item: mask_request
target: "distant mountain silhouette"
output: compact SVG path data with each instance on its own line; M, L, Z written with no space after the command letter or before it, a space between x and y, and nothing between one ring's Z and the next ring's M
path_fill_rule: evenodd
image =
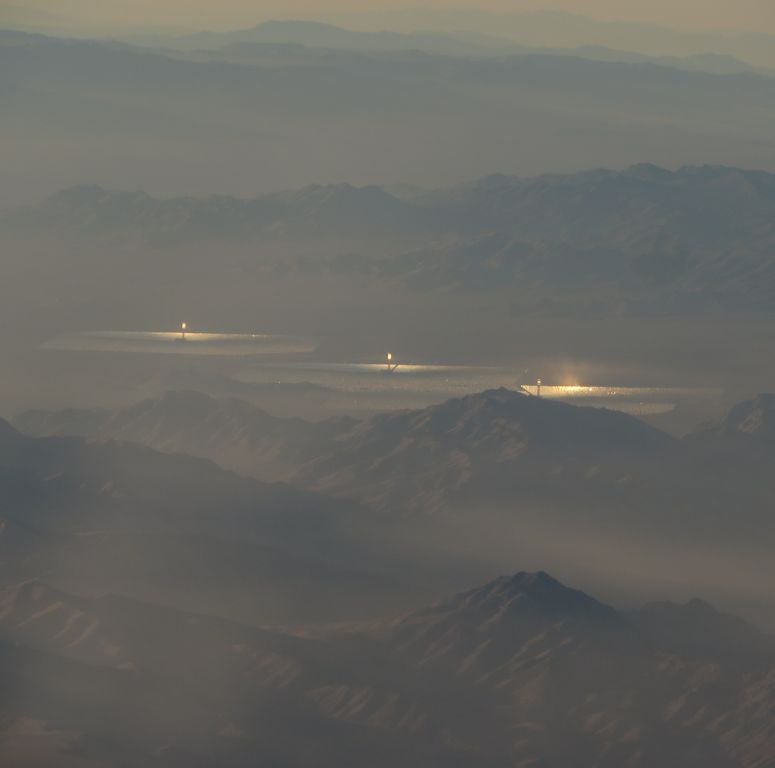
M422 230L432 218L375 186L357 188L347 184L322 186L316 185L290 192L269 195L253 200L243 200L222 196L200 199L190 198L156 199L142 192L113 192L91 184L63 190L49 198L39 210L24 213L18 223L24 226L46 226L80 234L96 234L116 232L137 232L159 242L199 237L224 237L229 239L262 235L298 237L304 235L333 235L342 233L384 235L399 232Z
M686 167L674 172L650 165L636 165L624 171L595 170L572 175L524 178L495 175L458 187L413 195L412 201L401 200L376 186L357 188L346 184L308 187L246 201L229 197L156 199L140 192L117 192L94 186L73 187L58 193L21 215L21 222L85 231L145 230L178 234L185 232L214 235L227 233L324 234L347 235L373 230L375 235L404 234L424 229L513 233L526 240L566 242L573 240L611 247L653 246L670 238L689 246L718 246L751 238L774 238L775 228L771 221L775 205L775 174L716 166Z
M330 48L322 55L292 44L280 51L271 42L267 53L180 51L97 41L67 40L12 33L0 33L0 87L16 94L7 109L7 136L14 141L18 160L10 169L8 203L39 197L54 188L94 180L104 185L174 191L177 178L186 190L203 196L215 190L237 189L246 194L298 187L322 180L343 180L360 187L373 182L435 186L504 169L532 175L559 168L624 167L643 158L669 167L711 158L720 163L768 168L773 151L772 131L775 78L746 74L717 75L640 62L600 61L583 52L554 55L526 52L500 56L444 55L413 50L374 54ZM24 129L32 121L40 127L40 141L54 140L66 125L70 149L56 174ZM57 98L51 98L46 73L57 72ZM659 114L664 131L653 131L653 114ZM136 145L120 144L130 130ZM564 106L559 120L555 104Z
M453 34L426 32L406 33L387 31L368 31L352 30L329 24L302 20L269 20L250 28L221 33L203 32L164 40L169 45L186 49L221 49L254 44L282 46L300 46L331 51L385 52L420 51L453 55L478 55L509 52L515 52L524 48L507 39L483 36L469 36L464 33Z
M373 54L419 52L461 56L503 56L527 52L542 55L575 56L594 60L635 64L649 63L672 68L721 74L759 73L772 75L772 70L755 66L727 53L697 52L687 55L652 55L613 48L611 44L557 45L529 44L530 34L520 36L520 40L500 34L490 34L460 31L453 33L374 31L354 30L320 22L300 20L270 20L249 28L223 32L203 32L174 37L143 36L145 44L160 47L200 51L208 48L214 55L227 56L233 53L244 55L253 52L258 56L268 57L272 49L287 56L291 52L300 55L300 48L330 56L347 51Z
M496 175L453 189L430 193L424 200L427 205L461 213L480 227L561 241L574 238L611 246L629 245L673 237L686 243L710 244L719 239L740 238L752 234L752 223L756 220L767 227L763 233L756 228L757 236L772 236L771 216L775 205L775 174L714 166L685 167L673 172L645 163L620 172L599 170L564 176L549 176L527 179Z
M116 192L93 186L76 187L57 193L43 203L5 216L4 231L18 235L53 236L96 243L135 240L146 246L177 248L193 242L221 241L245 249L244 270L288 276L329 275L341 281L367 275L389 286L398 281L413 290L439 293L451 290L500 294L525 311L653 310L750 309L771 307L773 291L765 268L775 241L775 174L717 166L685 167L673 172L651 165L637 165L623 171L595 170L572 175L529 178L491 176L457 187L398 197L376 186L322 185L246 200L228 197L158 199L139 192ZM335 243L358 241L356 249L320 246L317 257L295 256L291 247L256 262L250 246L259 238L288 244L310 236Z

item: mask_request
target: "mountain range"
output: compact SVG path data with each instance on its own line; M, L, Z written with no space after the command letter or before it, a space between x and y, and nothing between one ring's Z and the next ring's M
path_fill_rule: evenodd
M365 8L322 21L269 21L234 31L131 34L95 39L0 29L0 259L1 355L0 417L0 768L775 768L775 394L759 393L775 372L768 319L775 306L775 37L764 33L717 35L595 21L563 13L442 10L380 12ZM8 8L3 24L71 29L68 15Z
M687 71L645 62L599 61L575 53L461 57L413 51L374 54L340 50L321 58L304 48L237 57L187 54L99 41L78 41L7 32L0 34L0 91L7 102L6 136L15 146L3 204L36 198L55 188L90 181L108 187L119 185L170 195L182 191L201 195L226 190L246 195L300 187L323 180L340 180L359 186L371 183L440 186L502 170L522 174L594 167L623 167L644 160L668 166L706 162L771 169L773 78L748 73L723 75ZM53 167L46 146L52 124L69 151ZM474 147L476 152L460 152L459 147Z
M84 601L34 582L6 588L0 596L0 633L5 685L2 751L26 766L43 753L72 765L254 765L258 761L294 766L332 766L354 757L376 765L502 765L605 766L613 765L753 768L772 762L772 688L775 641L747 624L722 615L706 604L654 605L622 613L542 573L519 572L394 619L313 629L260 629L109 596ZM304 723L304 742L293 736Z
M768 622L774 608L760 575L771 570L766 553L775 539L771 510L775 495L769 467L773 456L765 435L731 433L726 424L766 424L770 418L771 398L764 396L737 406L718 425L705 425L683 438L674 438L628 415L599 408L575 406L506 390L491 390L422 409L394 412L363 419L338 418L315 422L274 417L244 402L179 391L113 411L28 412L16 418L16 426L35 435L65 434L138 441L162 450L194 453L265 481L283 480L343 503L359 505L360 534L389 548L382 572L389 572L393 557L402 556L408 579L435 574L434 588L459 585L463 571L474 578L519 556L556 558L576 577L588 578L602 590L593 562L627 570L639 594L664 580L693 585L727 607L744 604L743 613ZM733 569L735 578L719 581L713 566L716 557Z
M319 186L247 200L226 197L157 199L143 193L113 192L92 185L59 192L40 204L6 215L2 229L8 237L34 240L49 237L100 252L99 260L124 259L128 247L141 250L136 260L147 260L142 249L162 250L165 265L193 280L191 248L219 243L228 249L236 269L272 279L328 276L341 283L365 278L419 293L461 292L505 296L518 311L636 311L756 310L771 307L773 291L768 259L775 240L775 175L726 167L687 167L674 171L640 164L623 171L592 171L572 175L531 178L492 176L459 187L397 195L377 187Z
M681 56L652 56L620 50L600 44L569 47L531 46L503 36L461 32L406 32L355 30L320 22L296 20L269 20L250 28L225 32L204 32L174 37L146 37L142 41L146 46L195 52L201 55L204 49L212 56L244 62L254 60L264 64L273 57L279 59L303 55L327 57L347 51L376 54L421 52L454 56L502 56L522 53L574 56L596 60L626 63L649 63L681 69L726 74L754 73L773 74L775 70L757 67L731 55L708 52Z
M456 399L426 409L389 413L360 421L347 417L314 422L276 417L236 399L217 400L197 392L173 392L114 411L67 410L59 412L32 411L21 414L14 423L21 430L35 436L72 435L135 441L165 451L194 453L266 480L286 479L329 493L359 498L384 509L409 509L425 514L438 511L462 493L494 497L539 475L556 475L558 463L564 464L570 477L583 477L591 468L605 462L612 468L626 462L647 461L671 450L673 439L633 417L603 409L575 407L502 389Z
M634 417L597 407L580 407L501 388L453 399L428 408L391 412L367 418L337 417L315 422L296 418L278 417L236 398L217 399L194 391L172 391L120 409L29 411L19 414L13 424L23 432L37 437L67 436L134 441L165 452L194 454L265 481L287 480L329 494L359 499L382 509L437 513L456 500L493 499L544 484L546 492L560 494L567 485L632 487L639 494L657 471L674 492L692 485L685 476L695 476L723 457L728 473L737 472L742 486L770 457L772 423L775 418L775 397L765 394L736 405L719 423L704 424L678 440ZM761 492L769 486L760 478L746 492Z
M768 427L774 400L766 395L735 407L726 418L679 441L622 413L569 405L505 390L493 390L422 409L362 419L340 418L316 423L271 416L243 402L181 392L114 411L29 412L16 425L38 434L61 432L77 436L27 436L0 422L0 490L4 507L0 541L0 659L6 684L1 702L0 754L20 765L127 766L254 765L333 766L354 758L373 766L485 765L607 766L756 768L772 763L775 639L699 599L616 609L541 572L524 571L433 601L470 568L471 542L451 544L454 515L469 514L481 539L500 540L507 551L545 552L537 521L582 552L598 537L616 537L618 551L627 555L626 535L636 535L638 558L656 541L663 575L671 572L669 541L680 546L684 579L699 567L685 536L730 558L771 546ZM242 471L287 476L315 492L238 476L179 450L240 458ZM493 504L507 508L499 517L486 511ZM707 479L698 497L697 477Z
M211 462L180 454L163 454L133 443L66 438L29 438L0 422L0 493L3 509L0 531L0 573L4 582L45 576L51 584L86 593L105 590L249 620L286 621L373 612L383 601L400 600L407 587L386 574L384 557L390 549L383 542L377 548L370 532L358 524L358 507L279 484L265 484L224 471Z
M666 242L680 243L687 248L727 247L755 238L764 245L770 244L773 234L771 221L775 204L775 174L727 167L684 167L674 171L641 163L622 171L597 170L568 175L550 175L533 178L493 175L467 184L425 192L417 190L407 199L375 186L317 185L249 200L227 197L158 199L141 192L112 191L95 186L81 186L63 190L37 205L6 215L5 225L86 234L137 232L160 238L240 237L357 236L369 231L377 236L451 232L482 234L497 232L532 241L560 244L576 241L589 246L650 249Z

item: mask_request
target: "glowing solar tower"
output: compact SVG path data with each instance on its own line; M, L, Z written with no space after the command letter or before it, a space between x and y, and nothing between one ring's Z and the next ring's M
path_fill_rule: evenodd
M187 324L186 322L182 322L180 327L181 333L180 340L184 342L186 338Z
M542 379L538 377L536 384L536 396L540 398L541 396Z

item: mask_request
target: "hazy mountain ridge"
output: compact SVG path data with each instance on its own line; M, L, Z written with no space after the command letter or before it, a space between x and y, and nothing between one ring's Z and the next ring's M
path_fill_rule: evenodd
M333 56L310 65L272 59L266 66L217 60L188 60L179 54L96 42L70 41L6 34L0 41L1 87L8 96L7 130L19 153L10 170L17 200L90 179L107 186L123 185L175 193L169 178L186 179L185 191L233 190L246 194L303 186L317 180L345 180L355 185L406 183L437 186L506 168L530 175L555 169L606 166L622 167L643 159L667 165L708 161L736 165L769 167L770 127L775 79L750 75L718 75L677 70L651 64L596 61L571 55L520 54L506 57L467 58L411 53L396 57ZM72 152L55 173L41 163L49 156L40 147L52 124ZM476 146L476 154L457 152L457 146ZM655 114L659 114L663 132L653 133ZM447 142L433 141L443 127ZM27 159L24 176L18 163Z
M705 425L697 429L690 437L699 445L720 448L739 449L743 448L771 450L775 442L775 394L763 393L753 399L738 404L731 409L724 419L717 423Z
M355 280L427 293L494 292L517 313L672 312L761 310L773 307L774 175L734 167L769 163L708 148L717 125L736 148L764 148L767 104L775 104L775 79L682 72L646 64L591 61L567 56L523 55L478 59L410 54L362 61L343 54L312 65L285 60L263 65L177 58L170 53L97 42L65 41L6 33L0 40L0 88L9 95L8 129L19 147L32 140L27 126L57 125L78 166L77 181L91 177L103 184L68 188L42 203L4 216L0 228L11 254L30 252L44 274L61 267L50 245L74 250L76 263L95 281L111 263L119 270L134 260L136 279L157 279L160 266L188 284L196 282L204 257L188 250L220 244L228 254L227 280L331 277L340 285ZM471 183L403 197L388 193L398 183L432 186L500 168L523 168L514 147L544 147L568 130L562 148L576 147L580 136L601 146L582 148L574 162L561 162L557 147L547 168L605 165L628 169L543 176L488 176ZM119 177L124 188L162 189L173 176L166 164L186 161L184 177L207 173L206 189L266 190L258 196L161 197L141 192L112 192L102 169L122 165L110 149L110 164L92 165L129 130L139 145ZM685 138L692 149L672 157L644 144L644 136L655 137L654 114L663 115L674 148ZM443 129L480 148L481 166L446 154L447 143L433 140ZM714 159L731 165L685 166L671 173L651 164L627 165L645 157L671 166ZM46 142L41 134L18 182L26 184ZM238 185L218 182L237 154L241 157ZM231 151L223 157L208 144L213 135ZM314 179L349 179L344 184L306 185ZM444 170L419 179L417 169L435 166ZM718 104L725 103L725 119L717 118ZM10 270L26 279L25 265ZM631 140L611 142L631 130ZM193 181L177 188L203 189ZM206 141L208 152L195 152Z
M47 574L52 583L86 593L101 588L218 613L266 620L349 614L396 592L377 564L386 551L383 543L376 552L368 542L371 535L358 527L355 507L278 484L268 485L224 471L211 462L178 454L162 454L137 444L62 438L29 439L4 424L0 446L0 496L3 500L0 571L5 582ZM296 595L290 602L279 599L279 595ZM354 588L355 603L347 596Z
M564 466L566 483L607 459L613 465L629 456L653 457L670 445L670 438L632 417L600 409L579 408L502 389L455 399L422 410L379 415L339 437L332 451L302 467L296 479L327 492L356 494L383 509L398 508L424 513L445 508L455 497L459 501L489 493L495 499L524 483L528 487ZM400 486L393 480L402 477Z
M566 13L443 9L317 8L318 21L275 20L232 31L195 32L204 18L223 31L241 9L191 6L183 17L168 6L111 8L80 1L51 13L10 6L2 23L35 31L0 30L0 286L2 371L0 417L0 768L775 768L775 394L760 394L775 376L771 326L775 305L775 35L709 30L716 18L741 27L752 11L669 12L686 30L594 20ZM153 18L179 25L105 38L107 25ZM618 8L618 18L666 18L664 8Z
M498 175L487 177L453 189L432 192L422 200L426 205L467 215L481 227L559 240L578 238L588 242L628 245L648 237L682 237L703 246L723 236L736 238L761 228L751 226L755 222L770 226L775 202L775 175L764 172L713 166L685 167L672 171L648 164L639 164L622 171L593 170L571 175L552 175L529 179Z
M174 38L169 38L159 41L176 48L221 50L232 46L249 44L280 45L293 45L316 49L341 50L366 52L405 51L423 51L453 55L477 55L518 50L519 46L508 40L478 36L475 43L470 36L429 32L405 33L388 31L358 31L320 22L295 20L270 20L261 23L252 28L221 33L205 32Z
M346 732L348 745L373 744L372 730L392 746L384 761L448 765L450 760L497 766L510 759L539 759L570 768L582 753L586 764L604 766L613 754L636 765L757 766L770 759L774 649L770 637L695 600L684 606L660 604L621 613L543 574L520 574L495 581L395 619L332 627L265 631L136 604L123 598L80 599L35 583L8 588L0 600L0 635L48 654L64 654L75 662L106 665L122 676L142 675L161 701L176 701L181 679L196 692L185 714L186 722L201 723L197 740L172 728L166 737L206 745L227 765L243 766L268 751L298 766L311 764L288 741L289 723L308 722L317 744L316 761L341 759L335 744ZM412 492L428 507L437 491L459 496L457 465L434 487L434 466L447 467L451 454L469 451L487 465L503 464L515 489L559 461L581 462L571 486L575 516L580 515L580 491L591 467L616 482L627 455L636 465L677 450L678 442L622 414L575 407L501 390L455 400L427 410L390 414L364 422L307 424L290 419L306 442L305 430L335 429L319 443L341 461L342 492L359 492L351 465L364 467L364 493L389 494L390 476L406 485L406 471L418 462L413 450L426 456ZM231 400L221 403L183 392L119 412L97 414L102 423L140 431L157 440L191 439L191 426L205 425L222 438L218 425L253 425L260 435L275 419ZM69 448L98 456L110 443L22 439L7 425L3 429L3 463L25 464L45 473L62 466L61 452ZM18 552L30 553L38 544L20 537L19 512L2 534ZM17 716L42 717L56 730L61 715L38 709L34 696ZM97 423L67 411L58 423L65 429ZM111 747L115 753L150 737L122 734ZM187 580L190 589L213 553L195 552L196 569ZM54 681L26 680L26 690L44 691ZM269 737L254 725L256 716L274 724ZM54 497L61 515L62 481L55 478ZM241 733L238 753L222 732ZM42 429L47 416L39 412L30 417ZM204 579L228 585L216 571ZM170 566L185 575L179 556ZM247 552L256 559L255 543L248 542ZM351 728L366 740L352 742ZM147 563L149 540L141 541ZM311 584L303 578L300 595ZM143 634L152 626L155 640ZM224 553L234 561L234 547Z
M641 163L622 171L594 170L566 176L556 175L527 178L493 175L461 186L415 195L412 201L402 200L376 186L318 185L248 200L229 197L157 199L141 192L120 192L87 185L61 191L39 205L10 216L9 221L22 226L46 226L86 232L135 230L184 235L188 227L201 236L212 226L211 236L250 234L302 235L315 232L346 237L383 223L374 233L402 235L419 231L501 232L517 235L527 240L567 242L572 240L610 247L652 245L673 237L691 246L727 245L745 238L766 238L771 243L775 205L775 174L720 166L686 167L673 171Z
M315 185L299 190L271 195L253 200L241 200L226 196L215 196L206 199L182 198L160 200L141 192L114 192L95 186L74 187L55 194L38 209L27 210L12 218L11 225L22 229L37 229L43 226L79 235L93 235L120 233L139 234L159 243L197 238L218 239L254 238L259 236L282 237L370 233L374 235L403 234L431 226L432 218L374 186L359 188L346 184L334 185Z
M351 429L355 421L346 417L315 423L297 419L275 417L238 399L217 400L197 392L171 391L159 398L146 400L124 409L95 411L72 409L57 413L34 411L23 413L16 421L16 426L27 434L38 436L54 435L97 436L145 444L162 451L197 455L211 459L217 455L221 464L237 471L273 480L288 479L294 467L313 457L328 443Z
M775 242L775 174L724 167L686 167L673 172L641 164L622 171L597 171L529 179L495 175L464 186L399 198L377 187L320 186L249 200L228 197L156 199L142 193L112 192L96 187L78 187L58 193L40 205L6 217L5 232L56 236L110 248L119 240L121 254L131 242L169 249L164 257L171 267L182 257L175 249L194 242L236 244L238 252L230 257L240 268L269 278L330 276L340 281L368 277L389 286L397 282L414 291L441 293L446 291L491 292L506 296L519 311L629 310L633 311L765 308L772 304L773 271L769 259ZM293 240L323 239L313 255L294 251ZM289 243L277 253L262 253L262 243Z
M195 51L203 48L212 51L214 55L227 55L233 52L264 54L272 47L287 50L291 48L323 52L344 51L376 53L422 51L429 53L462 56L503 56L526 52L547 55L571 55L597 60L628 63L652 63L693 71L704 71L719 74L736 74L746 72L772 74L771 70L760 69L728 54L697 53L686 56L654 56L615 49L611 47L588 45L568 48L528 45L506 37L460 32L433 33L353 30L325 23L296 20L271 20L259 24L252 28L222 33L203 32L176 38L148 40L148 44Z
M165 729L168 747L182 761L194 743L226 765L241 766L272 755L290 765L313 765L290 738L291 724L302 719L316 748L314 765L335 765L340 757L335 738L348 734L356 755L368 744L393 743L376 765L389 765L391 759L414 765L470 764L501 766L509 760L546 761L558 766L576 766L580 753L588 766L608 765L612 754L633 765L736 766L762 766L770 758L766 712L773 696L767 685L775 658L775 642L769 637L769 653L752 657L740 649L709 657L707 643L695 659L693 645L652 644L649 630L639 638L627 616L543 574L517 573L394 620L311 631L259 630L112 597L84 602L34 583L5 590L0 599L0 638L34 650L15 650L18 674L28 666L17 661L26 654L46 654L48 675L25 681L26 697L5 704L5 741L18 718L38 717L52 733L67 723L73 731L68 736L87 755L100 756L99 741L88 747L88 739L104 735L98 722L88 717L90 699L108 694L122 676L128 710L137 705L131 679L151 684L160 702L172 702L186 694L190 704L176 708L178 727ZM158 733L141 726L131 735L114 727L108 748L134 766L158 741ZM49 692L60 683L62 665L85 662L106 683L70 691L69 707L63 710ZM674 610L691 627L694 609L676 606ZM568 703L557 709L559 680ZM255 728L261 719L272 729ZM755 631L740 624L741 635Z
M638 457L652 458L671 448L672 439L630 416L600 409L580 408L504 390L493 390L424 409L380 415L364 421L334 420L318 423L273 418L239 401L219 401L186 393L175 393L112 413L66 411L61 413L31 412L20 415L15 424L34 435L75 433L136 440L162 450L185 450L222 461L261 477L273 478L273 473L317 489L365 499L383 509L399 508L421 513L437 510L468 485L501 493L504 482L514 486L537 470L541 474L563 462L571 476L582 476L591 467L607 461L613 464ZM400 477L403 487L391 491Z
M686 558L696 558L697 567L710 581L697 581L697 587L728 607L735 604L731 594L749 595L756 607L745 615L771 615L770 596L750 570L751 562L770 563L767 554L775 539L771 510L775 497L767 450L756 454L734 441L719 451L693 436L677 440L625 414L575 406L498 389L453 400L429 408L391 413L357 421L312 423L290 420L286 434L278 421L264 429L261 412L250 406L234 406L247 430L234 423L229 406L213 401L180 423L168 414L184 414L189 395L172 394L102 417L97 428L91 414L73 423L73 415L40 412L18 418L19 426L41 433L91 428L104 437L126 424L134 439L176 450L184 449L223 462L267 480L280 474L298 485L366 507L360 519L373 535L391 543L409 538L406 562L417 562L443 580L467 567L475 579L483 564L508 562L514 551L541 551L588 573L590 558L602 558L598 542L611 540L617 569L629 558L639 564L638 583L649 584L664 577L682 581ZM715 576L718 559L737 570L732 584L720 584ZM702 551L708 546L717 554L706 562Z
M725 31L685 29L654 24L596 19L577 13L554 10L537 10L488 11L462 8L425 9L420 13L412 8L384 12L376 11L360 15L360 23L410 31L422 26L448 30L467 29L470 33L512 38L516 43L529 42L533 45L556 47L598 46L624 48L630 51L638 51L648 55L686 55L701 54L713 51L737 56L767 65L775 63L772 57L772 35L755 31L732 33Z

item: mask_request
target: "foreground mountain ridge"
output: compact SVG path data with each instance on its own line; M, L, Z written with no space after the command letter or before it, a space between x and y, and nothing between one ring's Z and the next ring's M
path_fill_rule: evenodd
M106 765L185 765L196 751L225 766L247 766L268 758L294 766L335 766L343 758L338 739L373 765L471 765L542 764L571 768L581 757L586 765L666 766L752 768L771 762L773 727L767 716L775 688L775 639L761 634L762 651L754 657L724 637L725 652L713 652L713 642L697 645L698 627L713 641L714 623L694 624L694 605L670 607L685 628L681 634L660 633L652 611L643 623L638 612L623 614L541 572L518 572L397 618L369 623L293 630L254 628L118 598L81 599L35 582L8 588L0 594L0 660L15 660L13 683L22 679L26 696L5 698L2 743L23 755L22 723L33 717L41 721L38 738L48 738L63 755L68 749L85 760L104 759ZM120 690L138 728L114 727L107 733L89 713ZM314 757L299 750L291 726L302 718L316 748ZM176 725L159 732L147 726L149 715L167 724L170 704L179 716ZM156 701L143 716L139 684L156 692ZM756 631L741 622L733 626L744 639ZM68 707L54 692L64 684L69 688ZM157 763L160 744L165 742L167 762ZM74 689L71 680L94 681ZM46 675L31 674L36 664Z

